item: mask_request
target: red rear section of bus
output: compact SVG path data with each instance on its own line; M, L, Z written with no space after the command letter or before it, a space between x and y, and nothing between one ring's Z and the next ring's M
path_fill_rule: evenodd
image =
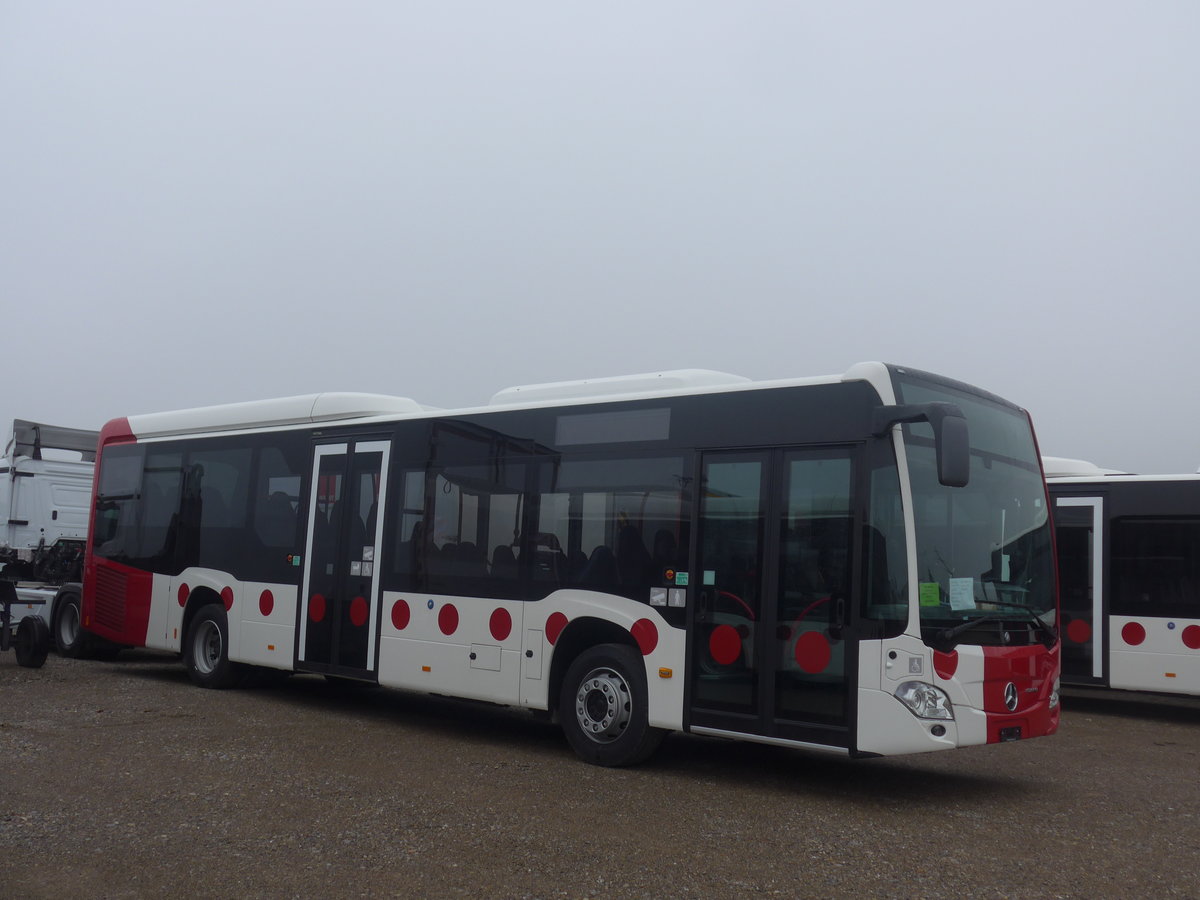
M151 573L135 569L100 558L95 554L96 500L100 488L103 456L109 446L132 443L136 440L127 419L119 418L109 422L101 429L96 463L98 476L94 481L88 543L85 559L82 596L81 623L85 629L114 643L132 646L144 646L146 639L149 620L153 580Z

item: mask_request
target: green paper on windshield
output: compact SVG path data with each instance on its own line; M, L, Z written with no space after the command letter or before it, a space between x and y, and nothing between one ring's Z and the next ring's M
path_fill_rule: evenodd
M919 606L936 606L940 605L940 591L939 586L935 581L934 583L922 582L919 586Z

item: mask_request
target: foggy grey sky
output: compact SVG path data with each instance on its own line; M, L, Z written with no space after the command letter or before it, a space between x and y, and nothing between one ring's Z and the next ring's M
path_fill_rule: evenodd
M120 415L328 390L390 392L442 407L476 405L507 385L692 367L717 368L758 379L836 373L873 358L931 370L990 389L1031 410L1043 452L1144 472L1195 471L1200 462L1194 367L1200 311L1200 5L1192 2L825 3L149 2L0 2L0 290L5 322L0 427L7 441L14 416L88 428Z

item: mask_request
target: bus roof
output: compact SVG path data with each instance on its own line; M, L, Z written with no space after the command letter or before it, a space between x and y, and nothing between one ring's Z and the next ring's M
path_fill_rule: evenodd
M684 369L633 375L517 386L498 391L487 405L450 410L420 404L411 398L367 393L323 393L135 415L109 424L120 424L118 431L140 439L178 435L252 430L369 418L401 418L450 413L457 414L488 412L519 407L569 405L594 401L615 401L654 396L672 396L857 381L870 382L885 403L895 402L888 366L879 362L864 362L853 365L841 375L756 381L745 377L707 369Z
M1156 474L1140 474L1122 470L1102 468L1089 461L1057 457L1043 456L1042 461L1046 480L1058 483L1072 482L1077 483L1087 483L1101 481L1141 482L1164 481L1187 481L1200 480L1200 473Z
M752 379L718 371L702 369L682 369L651 373L556 382L509 387L496 393L489 403L493 406L557 401L581 398L610 397L616 395L652 393L667 391L692 390L717 386L752 384Z
M212 431L228 431L401 414L421 413L428 409L410 398L365 393L328 392L289 397L210 406L132 416L128 418L130 430L139 438Z

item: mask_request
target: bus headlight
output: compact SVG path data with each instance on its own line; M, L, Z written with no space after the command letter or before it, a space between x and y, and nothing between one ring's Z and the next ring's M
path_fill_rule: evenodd
M1048 707L1052 710L1058 707L1060 700L1059 689L1060 691L1060 680L1056 677L1049 700Z
M937 687L921 682L905 682L898 687L894 696L901 702L918 718L954 720L954 716L951 702L947 694Z

